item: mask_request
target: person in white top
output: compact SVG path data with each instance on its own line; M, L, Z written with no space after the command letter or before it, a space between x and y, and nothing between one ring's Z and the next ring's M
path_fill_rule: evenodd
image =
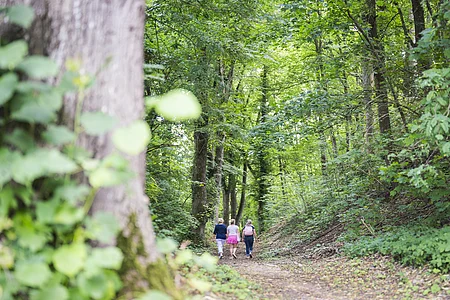
M239 241L239 227L235 224L235 220L231 218L230 223L230 224L227 228L227 242L230 246L230 255L231 255L230 259L234 259L233 258L237 259L236 253L237 249L237 245Z

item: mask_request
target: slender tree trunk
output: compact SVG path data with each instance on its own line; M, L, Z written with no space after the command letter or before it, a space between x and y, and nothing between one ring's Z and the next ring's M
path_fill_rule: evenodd
M366 0L368 10L366 16L367 21L370 27L369 31L369 35L372 45L372 50L371 48L374 63L373 68L374 73L375 93L378 111L378 116L379 128L381 133L388 133L391 127L390 120L388 100L388 96L385 77L385 59L384 50L378 35L377 17L376 4L376 0Z
M351 121L352 119L350 114L346 115L345 129L346 141L346 152L348 152L350 151L350 147L351 131Z
M26 35L30 46L30 53L48 55L62 67L68 58L76 58L80 60L82 69L88 74L95 75L95 83L85 94L82 111L102 111L116 117L121 127L144 117L143 84L143 41L145 10L145 0L113 0L105 2L93 1L18 0L1 0L0 6L25 3L34 7L36 18ZM130 170L136 174L135 178L123 185L99 190L92 205L91 214L107 211L115 215L122 230L121 234L115 244L126 252L126 261L130 263L130 269L123 269L123 278L127 291L136 287L147 288L164 289L176 297L175 287L168 277L167 266L156 265L160 256L155 245L155 236L148 207L148 199L144 194L145 171L145 152L139 155L127 157ZM81 134L77 143L94 154L96 158L102 158L116 151L109 134L97 138ZM60 121L68 126L73 127L76 110L76 95L68 95L65 99ZM146 275L137 269L138 262L141 269L150 271Z
M223 186L224 186L223 195L223 214L224 222L225 224L229 224L230 216L230 195L229 184L224 183Z
M339 155L338 147L336 137L334 130L332 130L331 133L331 142L332 146L333 154L335 158Z
M259 165L258 177L256 179L258 187L257 191L258 211L258 217L259 229L261 232L265 230L266 198L268 193L269 185L267 177L270 173L270 164L267 157L267 151L265 146L262 141L256 148L256 154ZM268 67L264 66L262 75L261 88L262 94L260 102L259 123L263 124L266 120L268 112Z
M236 218L237 208L237 201L236 182L236 175L232 174L230 174L229 177L229 186L230 204L230 208L231 218L235 219Z
M202 130L204 124L199 124L198 129L194 134L194 142L195 148L192 175L192 208L191 213L198 222L198 226L194 230L197 239L203 240L205 231L205 227L209 216L209 210L208 206L206 185L207 179L207 167L208 145L208 134Z
M286 182L285 178L284 165L281 156L278 156L279 170L280 184L281 182L282 196L285 201L287 195L286 190Z
M222 175L223 171L222 171L224 156L224 150L225 134L221 133L219 137L219 143L216 147L215 156L215 169L214 173L216 188L216 201L214 207L214 219L216 223L218 222L219 214L219 210L221 197L222 185L221 187L222 181Z
M366 148L369 153L371 153L372 149L373 127L374 122L373 118L372 97L372 71L370 63L368 61L364 61L362 65L362 84L364 96L363 99L364 103L365 119L366 126L365 127L365 136Z
M327 175L327 157L326 152L327 148L327 144L325 139L325 135L323 131L320 131L319 134L319 142L320 158L321 166L322 178L323 176L324 180Z
M243 166L242 181L241 194L238 211L236 217L236 224L240 224L239 223L242 217L244 208L245 206L246 193L247 179L247 163L245 160Z

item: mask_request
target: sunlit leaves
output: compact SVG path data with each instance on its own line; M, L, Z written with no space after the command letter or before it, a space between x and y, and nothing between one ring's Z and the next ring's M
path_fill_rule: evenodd
M147 107L154 108L156 112L165 118L172 121L181 121L191 119L197 119L201 114L201 106L198 101L196 97L190 92L186 90L180 89L175 89L163 95L147 99Z
M127 154L136 155L142 152L146 147L150 140L150 130L147 123L140 120L138 120L125 127L117 129L113 134L112 139L115 146L121 151Z

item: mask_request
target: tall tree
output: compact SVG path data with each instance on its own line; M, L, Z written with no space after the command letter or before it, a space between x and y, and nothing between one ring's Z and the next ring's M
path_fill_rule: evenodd
M78 58L85 72L96 76L95 83L84 96L82 111L102 111L116 117L122 127L144 117L143 88L143 39L145 2L140 0L115 0L106 2L35 0L26 1L16 0L1 0L0 6L24 3L31 5L38 16L27 34L30 44L30 53L46 53L62 67L68 59ZM123 271L123 280L130 289L134 287L147 287L160 288L175 291L173 283L168 278L167 266L158 263L159 255L155 245L155 236L148 208L148 199L144 193L145 169L145 156L143 152L137 156L128 158L130 169L137 175L126 184L115 187L99 189L91 209L91 214L107 211L115 215L122 230L121 236L115 243L126 252L127 259L130 263ZM102 158L112 153L115 149L110 135L94 138L82 133L76 143L94 154L96 158ZM76 95L65 97L60 121L72 128L78 111Z
M255 144L256 158L258 164L257 181L258 220L259 230L263 232L266 228L265 220L266 212L266 204L269 186L268 177L270 173L270 163L268 160L267 149L263 140L260 140L256 146ZM264 125L268 118L268 96L269 87L268 84L268 66L264 65L261 75L261 94L260 98L259 123Z

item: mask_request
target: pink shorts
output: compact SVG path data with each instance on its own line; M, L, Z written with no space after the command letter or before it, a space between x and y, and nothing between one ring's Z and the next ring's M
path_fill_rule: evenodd
M230 235L227 239L227 243L230 244L238 244L238 240L236 235Z

